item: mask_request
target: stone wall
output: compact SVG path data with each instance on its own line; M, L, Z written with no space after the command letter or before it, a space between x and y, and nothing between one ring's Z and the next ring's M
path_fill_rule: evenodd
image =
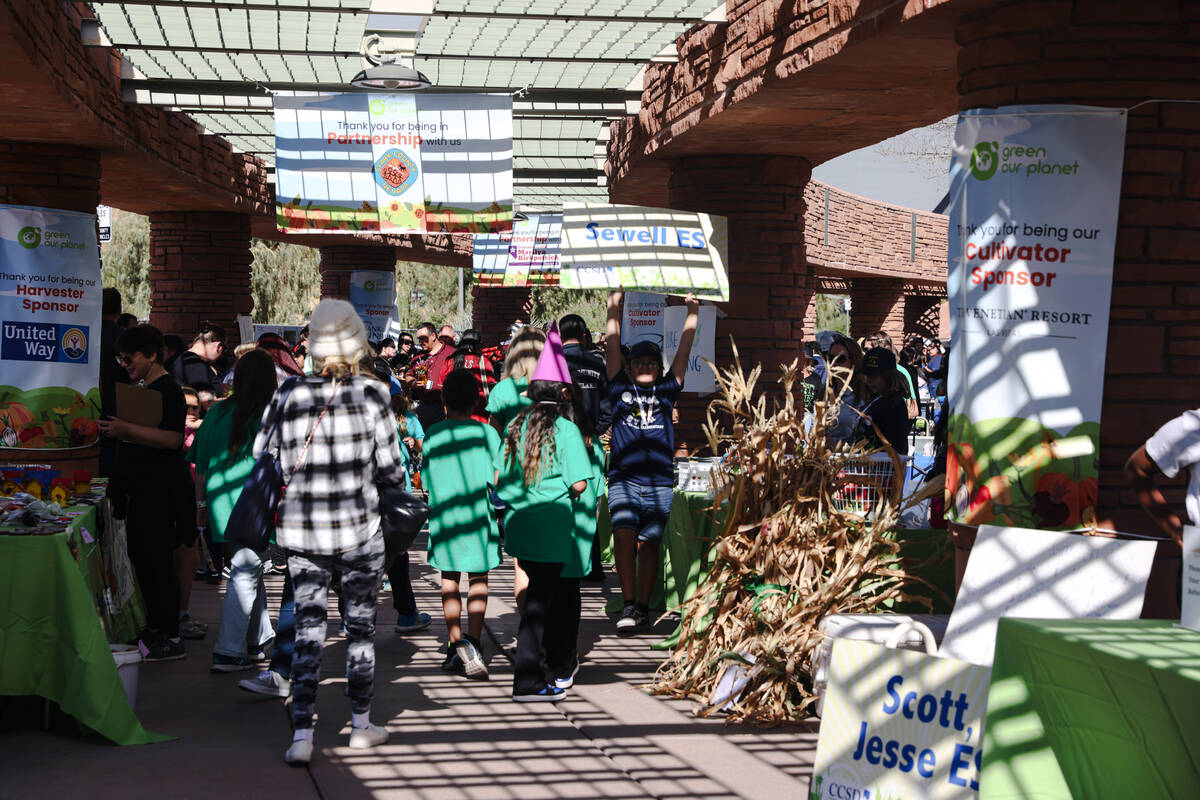
M529 323L532 306L531 291L528 287L481 287L475 284L472 288L472 326L480 332L484 346L493 346L507 339L510 327L514 322Z

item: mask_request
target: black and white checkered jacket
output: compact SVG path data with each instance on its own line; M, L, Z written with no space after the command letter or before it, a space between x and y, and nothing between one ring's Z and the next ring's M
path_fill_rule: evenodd
M309 435L336 388L333 379L313 376L297 379L285 405L279 433L267 443L267 423L274 417L281 393L277 392L267 409L253 448L256 459L267 446L279 456L286 488L279 506L276 531L278 545L286 549L318 554L333 554L358 548L380 530L377 482L404 484L405 471L401 460L396 425L390 410L389 386L369 377L350 376L337 383L336 395L315 432L300 467L292 474Z

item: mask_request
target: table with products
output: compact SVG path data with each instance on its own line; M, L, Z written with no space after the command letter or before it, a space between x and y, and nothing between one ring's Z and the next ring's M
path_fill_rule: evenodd
M121 526L110 519L109 504L102 497L103 485L97 482L92 495L75 498L76 504L63 507L62 516L30 526L13 519L0 527L0 695L40 696L54 702L75 720L118 744L138 744L170 739L145 730L131 709L108 643L134 640L145 621L145 610L129 565Z
M1040 620L1004 618L999 623L986 716L980 798L1180 798L1200 795L1200 633L1163 620Z

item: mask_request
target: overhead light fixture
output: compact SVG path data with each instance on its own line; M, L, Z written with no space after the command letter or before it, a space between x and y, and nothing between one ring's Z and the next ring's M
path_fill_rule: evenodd
M350 81L351 85L359 88L379 90L398 91L408 90L417 91L431 87L432 83L424 74L411 67L392 62L387 62L372 66L358 72Z

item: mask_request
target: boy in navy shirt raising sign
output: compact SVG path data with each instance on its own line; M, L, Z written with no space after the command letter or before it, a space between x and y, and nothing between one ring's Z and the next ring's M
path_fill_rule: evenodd
M624 607L616 626L618 633L626 635L644 630L649 623L648 602L658 570L660 541L670 514L674 486L672 410L683 385L698 321L699 304L692 294L686 296L687 314L678 348L669 372L664 375L661 348L649 341L637 342L631 347L627 374L620 349L622 290L610 294L605 338L608 396L612 410L609 481L609 500L617 571L624 600Z

